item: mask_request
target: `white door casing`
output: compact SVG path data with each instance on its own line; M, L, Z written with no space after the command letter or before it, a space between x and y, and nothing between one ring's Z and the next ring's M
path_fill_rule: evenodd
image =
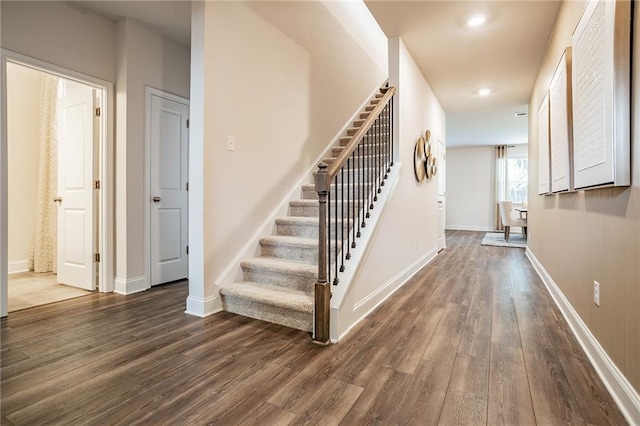
M150 285L156 285L188 277L188 209L188 122L189 105L155 91L148 96L148 126L150 145L150 162L149 166L150 176Z
M94 255L94 217L93 213L94 195L93 183L94 179L93 166L95 106L94 108L95 90L88 86L70 81L65 81L66 93L58 99L58 189L57 264L58 270L57 281L61 283L89 290L95 290Z
M446 202L446 145L438 138L437 164L438 166L437 176L438 184L438 252L446 247L445 228L445 222L446 218L445 214Z

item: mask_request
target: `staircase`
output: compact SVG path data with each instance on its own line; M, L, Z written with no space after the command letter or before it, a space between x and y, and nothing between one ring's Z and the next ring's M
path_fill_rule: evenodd
M318 247L319 213L318 195L313 184L304 184L301 189L301 199L289 202L289 216L275 218L275 234L264 238L260 239L261 256L245 260L241 264L243 272L243 281L230 284L221 288L220 292L224 309L229 312L310 332L313 331L314 287L318 280ZM381 88L365 107L353 124L339 140L338 144L329 151L330 156L322 160L328 165L333 162L383 97L386 88ZM346 232L351 228L349 219L340 224ZM361 193L352 186L346 191ZM354 167L361 167L357 156ZM329 203L329 207L333 212L335 208L333 203ZM363 154L372 147L363 147ZM338 212L344 205L338 204ZM352 208L350 204L343 208ZM351 203L358 203L352 199Z

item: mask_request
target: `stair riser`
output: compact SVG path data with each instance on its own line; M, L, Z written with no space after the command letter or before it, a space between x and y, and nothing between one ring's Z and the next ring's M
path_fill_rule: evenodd
M273 244L261 244L261 253L263 257L273 257L283 259L293 260L312 264L316 264L318 260L318 247L303 247L287 245Z
M296 236L306 238L318 238L318 224L290 224L277 224L277 235L288 236Z
M318 238L318 224L312 225L277 225L277 235L288 236L296 236L304 238ZM348 232L350 229L348 222L345 221L343 232Z
M389 133L385 131L381 131L377 133L372 133L369 138L363 142L366 145L370 145L376 143L382 143L389 138ZM344 146L351 141L351 136L342 136L340 139L340 146Z
M360 155L367 154L380 154L387 153L390 148L388 144L380 143L375 144L366 144L362 147L358 148L354 151L356 157ZM331 153L333 157L336 157L344 151L344 146L339 146L341 147L336 147L331 149Z
M310 264L317 264L318 260L318 250L317 246L313 247L307 247L293 246L285 244L280 244L272 242L268 244L264 243L261 244L261 252L263 257L271 257L302 262ZM341 251L342 247L342 243L338 245L338 250ZM346 228L343 232L349 232ZM332 225L332 232L335 232L333 227Z
M356 156L356 158L351 160L350 165L351 167L360 168L368 168L373 165L376 165L384 163L388 157L379 155L374 155L368 156ZM328 165L332 165L336 158L326 158L322 160Z
M314 286L317 281L317 277L311 276L303 276L290 274L285 272L275 271L258 267L247 268L246 266L243 266L243 277L245 281L250 281L265 284L277 285L283 287L304 291L314 291Z
M319 217L319 207L317 203L313 205L301 206L290 206L290 216L307 217ZM348 204L345 199L344 208L346 218L352 212L352 208L349 202ZM339 218L342 217L342 206L339 204L337 213ZM332 203L329 207L330 207L330 214L333 216L335 213L335 208ZM361 200L360 206L362 209L363 203ZM356 214L358 206L356 202Z
M224 310L232 313L278 324L288 327L309 332L313 331L313 314L286 309L240 298L227 296L222 296L222 301Z
M352 199L356 196L360 199L366 188L362 185L357 186L351 185L347 186L347 183L345 182L344 190L345 192L345 197L348 197ZM302 199L309 199L318 200L319 198L317 191L315 189L303 188L302 195ZM334 194L337 188L333 185L331 187L331 193Z

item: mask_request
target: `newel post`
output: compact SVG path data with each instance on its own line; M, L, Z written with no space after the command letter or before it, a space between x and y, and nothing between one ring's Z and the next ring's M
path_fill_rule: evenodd
M327 198L329 189L329 185L327 171L327 164L321 162L318 166L319 169L315 177L315 188L319 196L319 219L318 274L318 281L315 286L314 332L313 339L315 343L322 345L328 345L330 342L330 305L331 289L327 279L327 261L328 257L327 248Z

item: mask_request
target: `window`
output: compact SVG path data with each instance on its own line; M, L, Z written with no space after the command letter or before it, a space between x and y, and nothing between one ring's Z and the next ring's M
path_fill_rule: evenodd
M528 158L509 158L507 166L507 200L516 203L520 203L527 202L528 196Z

